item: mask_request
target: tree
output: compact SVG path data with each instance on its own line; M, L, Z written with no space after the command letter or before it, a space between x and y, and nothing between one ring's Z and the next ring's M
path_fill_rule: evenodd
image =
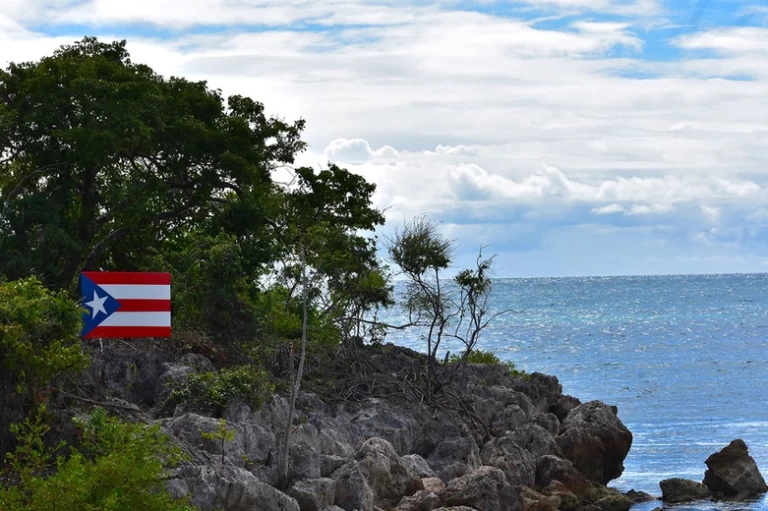
M252 256L263 258L253 263L270 263L267 248L257 242L259 232L271 228L266 211L274 187L270 173L278 166L292 163L296 153L305 147L299 137L305 122L288 123L266 116L263 105L243 96L230 96L226 102L219 91L209 89L205 82L193 82L180 78L165 79L144 65L132 63L123 41L109 44L88 37L36 62L13 64L0 72L0 198L0 272L12 279L32 273L47 283L60 287L71 286L82 269L135 269L163 243L184 234L189 227L215 223L235 230L244 242L248 237Z
M423 328L428 356L435 360L444 340L451 339L462 342L464 350L461 360L466 362L478 344L481 334L493 319L509 311L491 312L488 301L492 286L490 275L493 257L483 258L481 247L474 269L461 269L451 281L443 277L450 266L454 247L453 242L439 233L436 224L423 217L417 217L395 232L388 244L389 256L407 279L403 303L409 319L408 325ZM429 375L428 389L431 393L434 372L428 365Z

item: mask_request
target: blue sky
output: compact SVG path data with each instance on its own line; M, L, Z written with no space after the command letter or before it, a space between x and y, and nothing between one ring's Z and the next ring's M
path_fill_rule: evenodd
M114 0L0 0L0 62L36 59L84 35L126 39L134 60L147 63L161 73L204 80L228 94L245 94L264 102L271 113L290 119L306 118L309 148L298 164L320 166L334 160L377 183L376 205L385 210L389 222L380 235L417 214L428 215L459 245L457 265L470 264L478 247L495 254L498 276L537 276L768 271L768 5L758 0L529 0L518 2L498 0L179 0L118 2Z

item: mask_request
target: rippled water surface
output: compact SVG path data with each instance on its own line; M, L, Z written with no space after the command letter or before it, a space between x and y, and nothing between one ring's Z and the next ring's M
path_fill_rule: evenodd
M633 431L634 440L622 477L611 484L621 489L633 488L660 495L658 481L672 476L702 480L706 457L737 437L745 440L764 475L768 475L768 274L751 275L670 276L529 279L499 279L495 283L491 306L511 312L497 319L487 331L481 345L529 372L536 371L557 375L566 392L584 400L599 399L618 406L620 419ZM693 505L676 509L768 509L768 499L752 503ZM413 333L395 332L388 340L420 349L421 344Z

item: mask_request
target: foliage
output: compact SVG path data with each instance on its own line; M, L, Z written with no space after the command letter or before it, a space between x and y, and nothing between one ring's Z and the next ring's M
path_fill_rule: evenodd
M226 419L219 418L217 429L213 432L200 431L201 437L205 439L220 442L221 462L223 465L225 458L225 443L235 440L236 430L228 428Z
M203 407L219 414L232 400L241 400L256 410L261 407L266 397L272 393L273 387L264 371L251 366L241 366L229 369L223 369L215 372L195 373L187 375L173 383L171 392L166 402L167 406L175 406L181 404Z
M19 449L7 455L11 469L10 479L13 483L0 488L0 509L7 511L53 511L57 510L112 511L131 511L139 509L149 511L192 511L184 502L174 501L164 489L165 466L175 466L182 458L180 451L169 443L168 438L160 433L159 426L148 426L126 423L107 416L102 409L96 409L91 415L80 419L76 423L82 436L82 445L78 448L71 447L70 456L54 456L54 451L45 447L41 438L48 430L43 419L44 410L40 410L34 419L28 420L13 429L19 438Z
M74 45L64 46L38 62L12 64L0 73L0 192L4 221L0 226L0 271L12 279L31 273L58 287L72 286L80 269L140 269L147 255L161 250L163 243L185 233L192 226L215 223L238 231L254 257L270 257L259 253L263 231L270 228L265 209L273 186L270 172L279 165L293 163L294 155L306 146L299 139L304 121L291 124L266 116L263 105L243 96L230 96L226 102L219 91L209 89L204 82L191 82L181 78L163 78L144 65L132 63L123 42L105 43L87 37Z
M40 281L34 278L0 283L0 364L3 376L0 391L12 390L18 393L30 393L39 389L60 372L82 370L88 362L78 342L82 313L79 307L62 292L53 292L43 287Z
M517 369L515 365L512 361L503 361L496 356L493 352L475 349L471 351L468 355L465 353L461 355L451 354L448 360L448 364L453 365L463 362L474 364L501 365L505 366L511 376L519 376L524 377L528 375L525 372Z

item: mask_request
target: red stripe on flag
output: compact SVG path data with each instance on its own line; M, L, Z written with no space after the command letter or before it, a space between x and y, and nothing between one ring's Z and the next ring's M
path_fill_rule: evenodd
M171 312L171 300L132 299L119 299L120 307L117 311L122 312Z
M133 338L156 337L171 337L171 327L121 327L99 326L90 331L84 338Z
M171 273L140 272L81 272L98 285L171 285Z

